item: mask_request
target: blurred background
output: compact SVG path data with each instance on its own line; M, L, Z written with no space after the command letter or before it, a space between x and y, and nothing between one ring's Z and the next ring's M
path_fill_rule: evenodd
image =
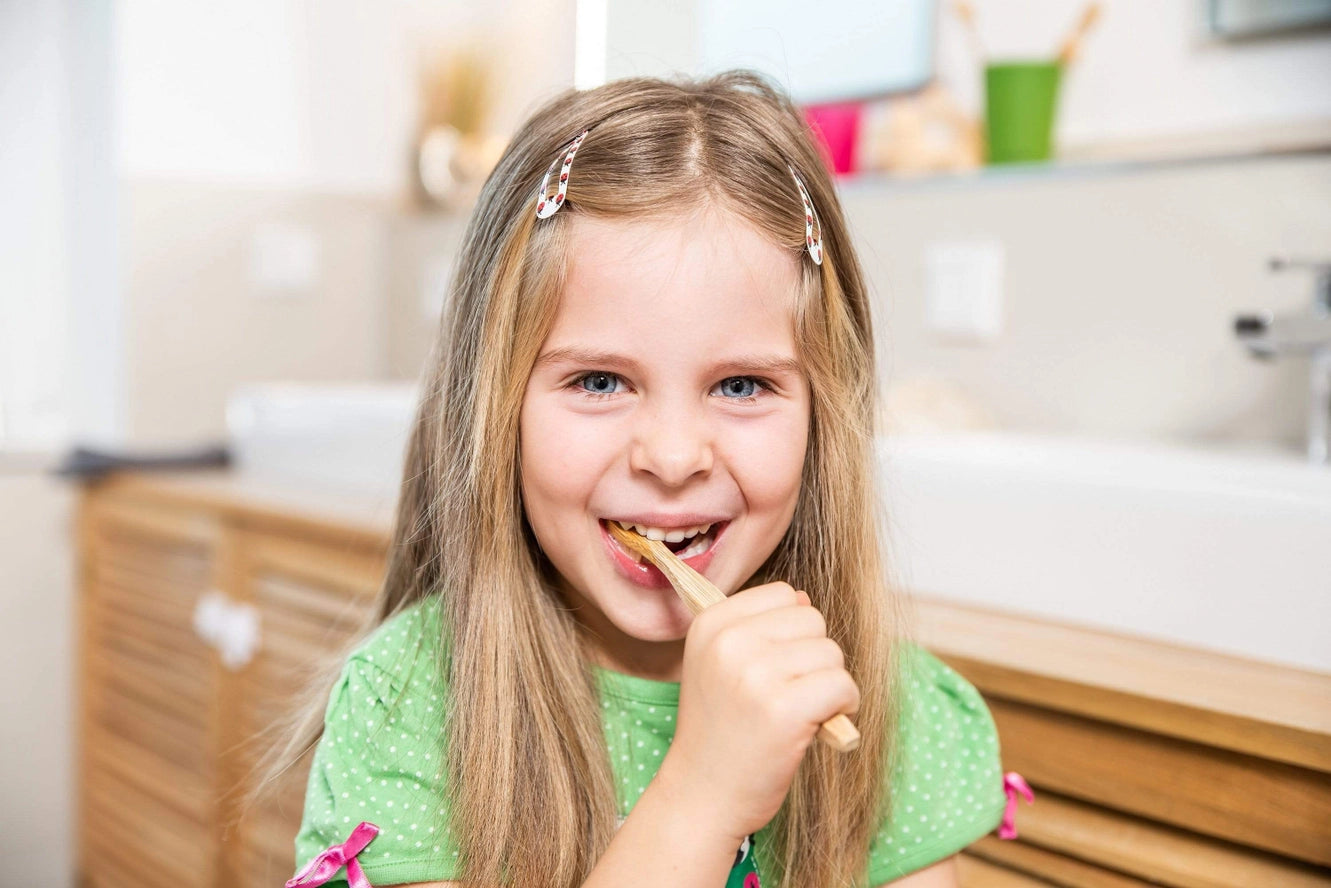
M374 529L390 519L406 427L475 191L523 116L557 92L620 77L758 67L788 88L823 140L873 293L885 417L882 449L888 518L904 583L925 598L1111 632L1323 676L1331 673L1331 183L1331 6L1317 0L971 0L838 0L817 5L749 0L503 0L482 4L425 0L234 0L225 4L147 0L1 0L0 14L0 452L0 760L2 884L75 885L82 785L97 768L86 749L114 665L88 652L100 639L98 546L110 546L81 496L112 476L139 478L131 500L152 503L151 478L209 477L210 494L161 494L213 520L177 629L225 652L227 631L199 622L199 595L230 592L212 549L255 501L326 523L347 515ZM220 668L214 692L249 663L244 642Z

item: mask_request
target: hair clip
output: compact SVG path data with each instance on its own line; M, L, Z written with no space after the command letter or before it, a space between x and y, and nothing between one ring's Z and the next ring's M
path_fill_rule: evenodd
M788 167L795 180L804 208L806 220L806 244L809 254L817 265L822 265L822 253L821 224L818 220L807 190L793 167ZM814 226L817 221L818 237L814 237Z
M558 157L553 161L540 185L536 215L539 220L550 217L560 209L565 201L571 165L578 148L590 130L585 130L573 139L564 155L556 194L553 198L547 197L550 180L560 162Z

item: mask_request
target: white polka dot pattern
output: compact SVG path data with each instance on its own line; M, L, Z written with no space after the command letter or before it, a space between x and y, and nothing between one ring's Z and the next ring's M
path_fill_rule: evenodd
M301 828L295 841L298 866L343 839L361 820L373 822L383 830L358 857L372 885L457 879L457 851L449 830L441 742L447 694L434 657L439 637L438 607L416 605L385 622L350 657L325 709L325 732L314 754ZM902 714L901 756L890 782L894 814L875 837L867 864L868 885L875 886L947 857L999 826L1005 801L997 736L989 713L978 693L964 679L923 649L907 646L905 683L909 701ZM615 774L622 822L654 776L675 734L680 685L619 674L596 667L607 749ZM753 855L761 876L768 838L765 829L756 834Z

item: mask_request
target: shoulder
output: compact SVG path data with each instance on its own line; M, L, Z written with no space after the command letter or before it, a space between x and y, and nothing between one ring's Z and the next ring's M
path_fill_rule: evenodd
M926 649L909 642L900 651L899 692L902 696L896 743L896 759L889 775L891 815L883 822L871 848L870 884L881 884L945 859L999 826L1005 802L999 741L991 714L981 695L966 679Z
M296 861L302 865L328 847L343 842L360 821L369 821L380 830L358 858L374 885L445 880L455 876L455 849L447 827L448 794L444 766L446 691L437 599L424 599L387 619L353 648L329 694L323 733L311 763L301 828L296 838Z
M997 743L988 708L979 692L970 682L932 653L916 643L908 642L902 646L899 658L901 673L901 687L906 705L902 714L908 713L915 722L926 722L936 730L941 730L938 725L954 719L961 719L961 724L976 739Z
M442 650L440 601L436 594L410 604L387 618L353 647L347 661L362 664L368 668L391 673L403 681L411 674L407 665L425 657L437 659Z
M432 596L407 606L389 617L363 637L348 653L340 675L330 694L329 712L339 705L356 707L358 701L347 697L348 688L357 684L368 685L378 692L382 702L389 703L404 699L408 692L440 694L444 689L444 665L447 661L440 631L440 607L438 597Z

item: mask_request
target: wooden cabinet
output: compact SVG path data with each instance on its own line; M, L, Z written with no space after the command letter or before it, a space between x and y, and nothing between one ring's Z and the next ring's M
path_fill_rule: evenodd
M288 772L265 802L248 810L242 805L262 746L293 710L292 701L342 651L368 619L384 569L385 529L335 525L229 496L221 487L158 488L151 479L124 476L87 488L81 506L81 725L79 745L79 883L90 888L279 886L295 868L293 840L301 818L309 756ZM195 628L196 610L208 597L257 612L258 644L246 663L229 665Z
M920 605L922 636L927 645L974 684L984 696L997 723L1005 768L1021 773L1038 793L1035 805L1019 805L1020 840L1011 843L989 836L969 848L972 858L1048 884L1071 886L1174 886L1178 888L1296 888L1331 885L1331 677L1150 642L937 603Z
M291 876L309 758L290 770L264 805L240 810L261 742L292 710L291 700L342 654L368 620L383 575L390 517L379 504L282 493L219 472L115 476L86 488L80 515L81 582L80 883L85 886L274 888ZM982 691L998 724L1005 769L1021 772L1038 793L1035 805L1019 804L1017 842L985 837L963 853L959 866L965 888L1021 886L1225 888L1331 886L1331 677L922 600L917 605L919 639ZM211 597L257 616L258 644L241 662L227 660L195 630L196 609Z
M108 502L84 516L84 592L82 602L82 758L80 821L83 859L97 864L84 870L89 885L210 886L220 858L215 828L218 818L220 693L221 675L208 649L197 640L191 627L194 602L213 586L217 569L218 521L204 514L175 514L131 503Z
M235 675L231 745L236 748L239 767L233 783L243 785L245 773L259 755L261 738L293 712L293 694L307 687L331 653L342 650L368 618L385 568L380 553L333 544L328 540L306 540L269 533L236 530L230 575L234 598L256 607L263 630L259 651L250 665ZM311 751L283 779L279 790L257 809L239 814L230 885L277 886L289 879L294 869L293 839L301 818Z

